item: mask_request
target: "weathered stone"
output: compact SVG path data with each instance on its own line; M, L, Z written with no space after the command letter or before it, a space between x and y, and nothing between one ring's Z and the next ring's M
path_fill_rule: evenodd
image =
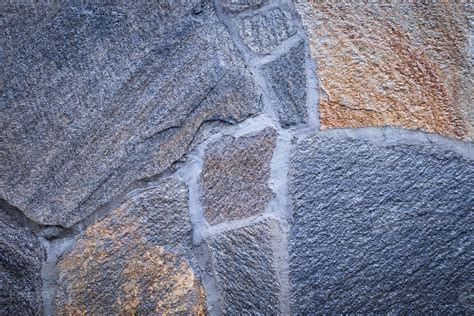
M224 9L231 12L239 12L248 9L256 9L269 2L268 0L220 0L219 2Z
M41 270L42 263L45 258L45 251L35 234L26 229L18 220L9 215L3 205L0 204L0 315L39 315L41 311L41 291L42 287Z
M202 176L203 188L203 200L206 219L211 224L216 224L228 220L240 219L259 214L263 212L272 195L268 182L270 174L270 164L276 142L276 130L267 128L253 136L244 136L237 138L226 136L209 145L206 151Z
M222 307L224 314L230 315L243 314L255 314L272 315L279 314L279 283L276 276L274 259L271 244L271 226L276 223L270 221L266 221L256 224L210 237L208 241L210 252L213 260L216 277L222 301Z
M293 48L284 56L268 64L264 65L263 70L264 75L272 92L275 97L275 107L281 122L284 127L304 122L306 122L308 114L306 107L306 87L305 64L305 55L304 44L302 43Z
M299 143L292 157L290 172L290 189L293 201L293 224L289 237L291 294L292 312L296 314L427 314L431 313L452 314L470 314L474 312L470 295L473 291L472 268L472 230L474 202L474 162L449 151L445 151L434 145L377 145L361 140L309 137Z
M248 47L252 51L257 53L266 54L270 53L285 40L297 33L297 25L295 24L295 20L291 12L280 7L276 7L266 11L253 13L249 13L249 15L239 16L233 19L239 29L239 34L242 40Z
M191 227L187 209L187 187L173 178L167 178L158 186L141 193L137 196L126 201L101 220L90 226L78 239L72 250L63 255L58 264L59 278L55 301L56 309L59 314L183 314L204 314L205 306L204 291L200 283L199 275L193 270L194 262L189 250L190 244Z
M393 126L434 132L460 139L472 139L474 119L474 72L472 68L470 40L472 29L468 17L473 15L472 6L458 2L447 1L420 3L396 3L384 6L362 2L347 4L330 4L325 1L300 1L297 6L308 32L312 55L317 63L321 90L320 111L321 124L322 128L377 126Z
M159 5L131 4L114 6L104 5L36 5L2 5L2 48L3 68L1 80L4 85L0 121L2 161L6 171L0 180L0 196L24 211L27 216L43 224L69 226L83 219L137 180L159 174L185 155L200 127L210 122L234 123L256 114L261 108L260 93L224 27L220 24L210 3L197 1L164 2Z

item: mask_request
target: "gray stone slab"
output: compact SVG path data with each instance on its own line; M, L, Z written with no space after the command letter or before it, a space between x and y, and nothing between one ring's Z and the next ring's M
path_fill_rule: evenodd
M9 215L4 207L0 205L0 315L39 315L41 312L41 292L42 288L41 269L42 264L45 259L45 250L36 235L23 226L20 221Z
M261 107L260 94L250 74L245 68L239 53L225 29L219 22L211 4L198 1L177 1L154 6L142 3L113 6L105 5L2 5L2 20L4 31L1 39L3 66L1 79L5 86L0 105L2 112L0 122L2 157L5 172L0 181L0 196L21 209L30 218L43 224L69 226L81 220L115 196L136 180L159 174L185 155L200 127L213 122L235 123L258 113Z
M297 29L296 20L290 10L285 8L275 7L265 11L259 11L234 18L234 21L239 29L239 34L243 41L251 51L262 54L266 54L270 53L279 45L288 38L297 33Z
M271 244L271 222L267 221L249 226L210 237L208 243L220 294L223 313L228 315L245 314L254 314L272 315L279 314L279 283L276 276L275 266Z
M472 231L474 203L474 162L433 145L376 145L362 140L323 138L312 136L298 143L291 160L290 175L290 190L293 202L293 224L289 237L291 297L292 312L296 314L411 313L473 314L472 296L473 290Z
M286 127L296 124L306 122L308 117L306 105L306 86L305 63L305 54L304 43L301 43L293 48L286 54L280 58L263 66L263 73L274 96L275 101L274 105L282 125Z

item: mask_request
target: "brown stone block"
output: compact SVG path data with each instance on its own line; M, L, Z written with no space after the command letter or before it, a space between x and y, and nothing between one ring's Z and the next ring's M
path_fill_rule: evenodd
M270 174L270 164L276 141L276 131L270 128L266 128L256 135L237 138L226 136L209 146L205 155L204 169L202 174L204 206L206 219L211 224L217 224L224 221L246 218L263 212L272 195L268 182Z

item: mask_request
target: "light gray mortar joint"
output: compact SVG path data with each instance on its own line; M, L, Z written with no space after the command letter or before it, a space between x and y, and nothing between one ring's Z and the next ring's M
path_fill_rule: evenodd
M342 128L322 130L316 133L319 137L341 139L348 138L366 140L376 145L383 146L410 145L419 145L438 146L440 149L452 151L460 155L466 159L474 160L474 142L469 142L458 140L432 133L421 131L392 127L386 127L374 127L352 128ZM298 142L307 135L298 134Z
M277 221L270 223L270 228L272 252L273 253L275 269L280 288L279 297L279 307L281 315L290 315L289 292L289 257L287 237L288 231L288 225Z
M208 227L206 238L212 236L217 236L224 233L255 225L262 222L266 220L270 220L279 221L280 219L274 214L264 213L256 215L247 217L242 219L230 220L210 226Z
M300 29L300 31L281 42L272 52L265 55L254 54L253 53L249 59L249 63L255 68L259 69L264 65L272 62L279 59L285 55L293 48L299 45L305 41L304 34Z
M269 188L273 191L273 197L268 204L264 212L268 214L273 214L282 221L286 221L288 217L287 210L289 197L288 188L288 182L287 180L289 168L289 159L291 147L291 142L293 138L293 132L289 130L280 130L270 165L270 175L268 183Z
M42 286L42 314L46 316L55 315L56 313L54 303L54 296L57 288L58 274L56 263L63 253L71 249L75 242L75 237L66 237L59 239L51 240L47 240L41 237L40 240L46 251L46 260L43 262L41 270Z

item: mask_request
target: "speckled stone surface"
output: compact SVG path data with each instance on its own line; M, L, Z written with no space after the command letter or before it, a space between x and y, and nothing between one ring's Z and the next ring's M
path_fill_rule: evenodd
M307 30L312 54L317 64L317 73L320 83L320 115L322 128L377 126L394 126L437 133L459 139L474 139L474 108L474 77L471 42L474 25L472 18L474 11L471 3L446 1L408 2L395 2L385 5L375 1L343 2L332 3L325 1L299 1L296 5Z
M69 226L85 218L97 208L125 190L132 182L161 173L186 154L196 134L201 127L214 122L235 123L258 113L261 107L259 91L226 30L217 18L212 4L195 0L184 3L169 1L153 7L144 4L110 5L2 5L2 43L3 69L1 77L4 87L0 106L2 113L0 120L2 162L5 171L0 180L0 196L21 209L30 218L43 224Z
M217 224L229 220L243 219L263 212L272 195L268 182L270 175L270 165L276 142L276 130L267 128L255 135L238 137L225 136L214 143L210 144L205 154L202 177L203 189L203 200L205 217L210 224Z
M276 224L268 220L263 222L216 235L209 238L208 243L218 284L223 313L227 315L244 314L252 314L275 315L280 313L279 306L279 285L276 275L275 265L271 243L271 225Z
M124 202L104 218L90 226L78 237L73 249L65 253L57 264L59 276L55 299L56 312L60 314L79 314L83 313L104 314L182 314L203 315L205 311L205 296L198 273L194 269L193 257L190 252L191 225L187 211L187 187L173 178L168 178L155 188L150 189Z
M41 296L42 285L41 272L41 267L42 263L45 259L45 249L41 244L37 236L21 224L21 222L7 213L5 208L0 203L0 315L40 315L42 303Z
M272 92L275 99L274 107L279 117L281 123L283 127L288 127L300 123L306 123L308 116L306 105L306 87L305 64L305 51L303 41L300 44L294 47L287 53L280 58L263 66L263 73L268 85Z
M271 53L277 46L290 37L296 34L298 30L292 11L291 11L284 6L282 7L273 7L264 11L254 11L238 16L233 19L239 31L240 36L245 45L253 52L263 54Z
M310 136L299 142L292 158L290 170L290 189L293 201L292 227L289 236L291 298L292 312L296 314L322 314L413 313L470 314L474 311L470 295L473 291L472 230L474 203L474 162L451 152L442 150L434 145L376 145L360 140L321 138Z

